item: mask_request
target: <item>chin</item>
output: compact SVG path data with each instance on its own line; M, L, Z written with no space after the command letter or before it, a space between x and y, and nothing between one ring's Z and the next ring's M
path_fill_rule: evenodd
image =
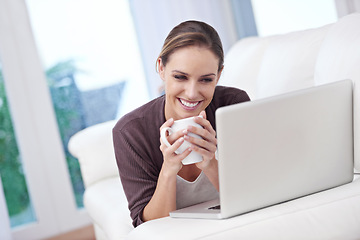
M202 110L198 111L188 112L180 114L181 118L187 118L192 117L199 116L199 115Z

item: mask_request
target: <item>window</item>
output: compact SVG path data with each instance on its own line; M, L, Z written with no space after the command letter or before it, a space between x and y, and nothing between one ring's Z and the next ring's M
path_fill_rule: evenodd
M140 56L127 1L110 0L100 1L76 0L78 1L62 0L45 1L41 0L27 0L31 23L49 86L69 170L73 189L78 207L82 207L82 195L84 190L78 161L68 152L67 145L70 137L78 131L95 124L115 119L136 106L137 102L143 103L148 100L146 92L146 86L142 72ZM124 96L125 92L131 88L134 82L138 82L138 91L145 93L139 95L135 94Z
M67 151L67 141L72 134L85 127L101 122L118 118L125 113L149 100L143 75L141 62L127 0L95 0L89 1L81 0L71 1L19 0L21 1L3 0L0 9L0 52L3 65L3 70L6 74L7 98L16 135L18 149L20 153L31 206L34 214L30 224L23 224L12 229L14 239L26 239L29 235L34 239L41 239L90 224L90 220L82 207L82 198L83 186L77 161Z
M3 190L5 195L11 227L15 227L21 225L36 221L36 217L33 210L29 193L22 165L22 161L17 144L16 138L6 95L4 80L0 64L0 173L3 186Z

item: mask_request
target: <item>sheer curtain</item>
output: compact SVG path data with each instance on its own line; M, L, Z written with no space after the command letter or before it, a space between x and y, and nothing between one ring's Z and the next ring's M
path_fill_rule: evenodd
M338 16L339 18L352 13L356 12L360 12L360 0L335 0Z
M154 0L150 1L136 0L131 0L130 6L134 20L136 30L144 64L145 72L149 88L150 97L153 98L160 94L159 89L163 83L155 71L155 65L156 59L161 50L162 44L170 30L176 25L185 20L198 20L203 21L213 26L218 32L222 41L225 53L238 39L236 26L230 0L199 0L195 1L191 0Z

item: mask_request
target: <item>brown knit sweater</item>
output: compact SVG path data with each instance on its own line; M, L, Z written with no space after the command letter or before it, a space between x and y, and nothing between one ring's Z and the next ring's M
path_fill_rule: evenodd
M157 180L162 166L163 160L162 152L160 150L160 127L165 121L164 109L165 103L165 96L161 96L151 101L121 118L117 123L113 129L113 138L115 154L122 184L128 201L128 205L133 222L134 228L142 223L142 214L144 208L150 200L155 190L157 184ZM246 92L235 88L217 86L215 90L213 98L206 110L207 117L215 131L215 110L220 107L242 102L250 100Z

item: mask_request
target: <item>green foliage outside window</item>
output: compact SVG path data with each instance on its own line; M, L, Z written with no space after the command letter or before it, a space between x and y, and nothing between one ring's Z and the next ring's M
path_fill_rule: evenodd
M67 147L68 142L71 135L85 127L81 118L81 112L79 106L79 93L74 80L74 75L77 70L72 61L67 61L57 64L46 71L47 78L62 140L75 195L76 202L78 207L83 207L82 196L84 189L80 171L80 167L78 161L68 152ZM0 172L9 213L10 216L14 216L20 213L30 206L30 200L24 175L22 170L21 157L18 150L10 113L5 91L4 81L0 68Z
M7 100L5 94L5 88L2 73L0 70L0 172L9 212L10 216L16 215L26 209L29 205L29 197L26 184L22 170L21 161L17 145Z
M55 111L61 137L63 144L74 193L77 206L79 207L83 207L83 197L84 187L78 160L71 155L67 149L68 141L72 135L86 127L82 114L82 106L80 98L80 94L75 82L75 74L80 72L80 70L76 68L74 63L71 59L67 61L60 62L47 70L46 75L48 82Z

